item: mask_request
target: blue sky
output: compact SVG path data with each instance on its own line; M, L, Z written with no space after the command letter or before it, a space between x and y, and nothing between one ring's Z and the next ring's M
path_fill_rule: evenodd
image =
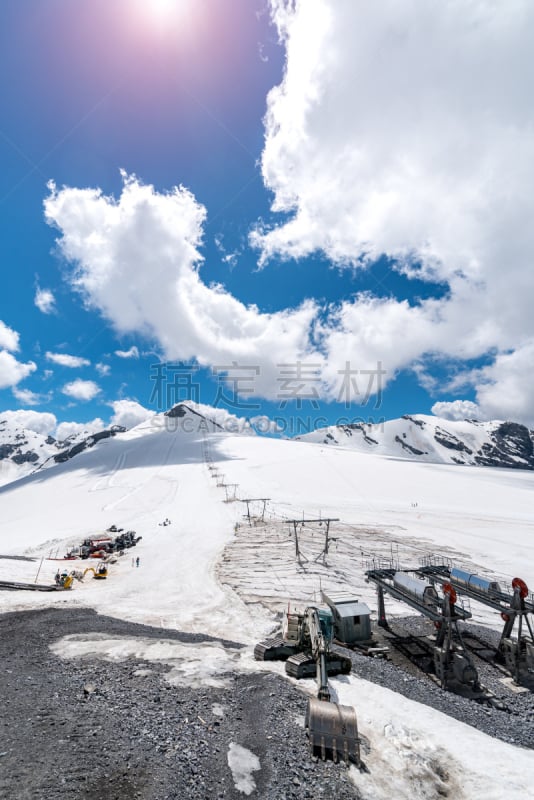
M432 19L419 1L405 14L401 3L390 0L382 10L331 0L291 3L281 0L33 0L4 0L0 9L2 121L0 125L0 253L4 283L0 306L0 404L3 411L24 409L53 415L58 422L120 421L133 402L153 411L187 394L187 372L195 400L212 405L221 394L236 415L325 420L393 418L405 413L437 413L447 417L512 418L530 423L534 331L530 320L532 240L524 228L533 204L528 189L534 149L524 67L533 15L521 1L511 11L473 2L462 15L451 1ZM158 384L155 363L168 361L173 365Z

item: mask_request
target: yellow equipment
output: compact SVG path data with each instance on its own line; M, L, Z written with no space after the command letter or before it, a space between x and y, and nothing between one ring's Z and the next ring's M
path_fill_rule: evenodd
M107 578L108 574L108 569L106 563L100 563L97 568L91 567L86 568L83 573L83 578L88 572L92 572L95 579L103 579Z

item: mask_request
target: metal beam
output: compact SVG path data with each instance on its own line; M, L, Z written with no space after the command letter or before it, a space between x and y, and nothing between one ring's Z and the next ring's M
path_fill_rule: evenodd
M425 616L436 622L440 622L444 619L441 611L435 611L428 606L418 602L415 596L403 592L398 588L387 582L386 578L392 578L395 570L372 570L366 572L366 576L379 587L390 595L407 604ZM471 613L455 606L454 611L453 619L462 620L466 620L471 618Z

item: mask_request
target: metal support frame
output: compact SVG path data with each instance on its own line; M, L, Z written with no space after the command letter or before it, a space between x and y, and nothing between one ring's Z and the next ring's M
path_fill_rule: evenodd
M417 597L406 592L390 583L398 570L387 568L366 571L367 580L376 584L378 605L378 626L390 630L386 615L384 594L387 593L410 606L436 624L438 632L436 637L434 662L442 688L449 689L456 683L471 683L474 690L478 692L480 688L477 672L473 662L464 645L458 625L458 621L465 621L471 617L471 613L453 604L449 595L445 594L440 606L430 607L419 601ZM469 681L461 681L461 671L469 677ZM462 670L457 667L466 661L468 666ZM455 641L459 642L460 648L455 647Z
M251 524L250 503L255 502L262 502L263 504L261 516L261 522L264 522L265 513L266 509L266 504L271 498L243 498L240 502L246 503L247 509L246 517L248 520L250 526Z
M521 595L519 587L515 587L513 597L508 610L500 612L504 620L504 624L496 654L496 659L505 663L512 673L515 681L519 683L523 672L528 668L524 662L527 657L526 652L529 644L534 649L534 633L529 617L529 612L526 601ZM510 642L511 636L517 620L518 624L517 639ZM530 643L527 637L523 635L523 620L526 624L530 635Z
M385 609L384 591L381 585L377 584L378 611L378 625L385 629L389 629L389 625L387 621Z
M314 561L317 561L323 556L323 562L328 554L330 543L338 540L335 538L330 536L330 524L334 522L339 522L340 518L321 518L307 519L303 517L300 519L290 519L286 520L287 524L293 524L295 543L295 556L300 561L309 561L301 552L298 539L298 525L302 526L305 524L325 524L325 542L323 548Z
M525 650L529 644L534 650L534 632L529 615L534 614L534 602L522 597L519 586L514 586L512 595L508 592L495 592L491 595L478 591L475 587L457 583L451 575L452 564L448 559L445 563L438 563L426 564L415 571L432 582L441 581L447 581L452 585L457 593L479 602L499 612L504 620L504 624L499 643L496 650L496 660L506 665L512 674L515 681L519 683L524 667ZM517 620L517 639L509 644L515 625ZM523 632L523 621L526 625L530 636L530 642Z
M237 496L236 496L238 484L225 484L227 483L221 485L225 490L225 502L232 502L237 500ZM229 489L233 488L233 494L230 498L229 493Z

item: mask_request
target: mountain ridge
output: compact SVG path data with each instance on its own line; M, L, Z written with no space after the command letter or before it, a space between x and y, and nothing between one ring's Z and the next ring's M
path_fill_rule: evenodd
M534 470L534 432L522 424L510 421L480 422L476 420L452 421L429 415L413 415L407 414L397 419L376 423L359 422L328 426L309 433L293 437L293 441L311 442L335 446L397 458L434 463ZM5 485L38 471L69 460L104 440L126 432L126 427L114 425L97 432L82 431L60 441L51 436L14 424L0 415L0 485ZM210 416L207 408L195 409L194 404L178 403L160 415L170 429L188 432L238 432L235 425L228 430L223 419L219 423L215 418L219 409L213 409L214 415ZM248 428L240 432L251 435L252 431Z
M98 432L82 431L61 440L18 425L0 415L0 486L16 481L42 469L47 469L70 460L104 440L124 433L129 429L120 425L112 425ZM181 430L186 433L241 432L252 435L251 428L240 431L237 419L214 408L212 416L208 407L192 403L177 403L162 414L154 414L154 418L160 418L170 432ZM128 430L132 430L145 424L144 421ZM218 414L222 418L220 423L215 418Z
M428 415L406 415L397 419L376 423L357 423L329 426L310 433L295 437L296 440L345 447L363 452L373 452L387 456L436 463L534 470L534 431L519 423L508 421L480 422L476 420L451 421Z
M123 426L115 425L98 432L81 431L62 440L57 440L49 434L46 435L11 422L0 415L0 485L15 481L43 468L48 468L54 465L68 460L101 441L126 431Z

